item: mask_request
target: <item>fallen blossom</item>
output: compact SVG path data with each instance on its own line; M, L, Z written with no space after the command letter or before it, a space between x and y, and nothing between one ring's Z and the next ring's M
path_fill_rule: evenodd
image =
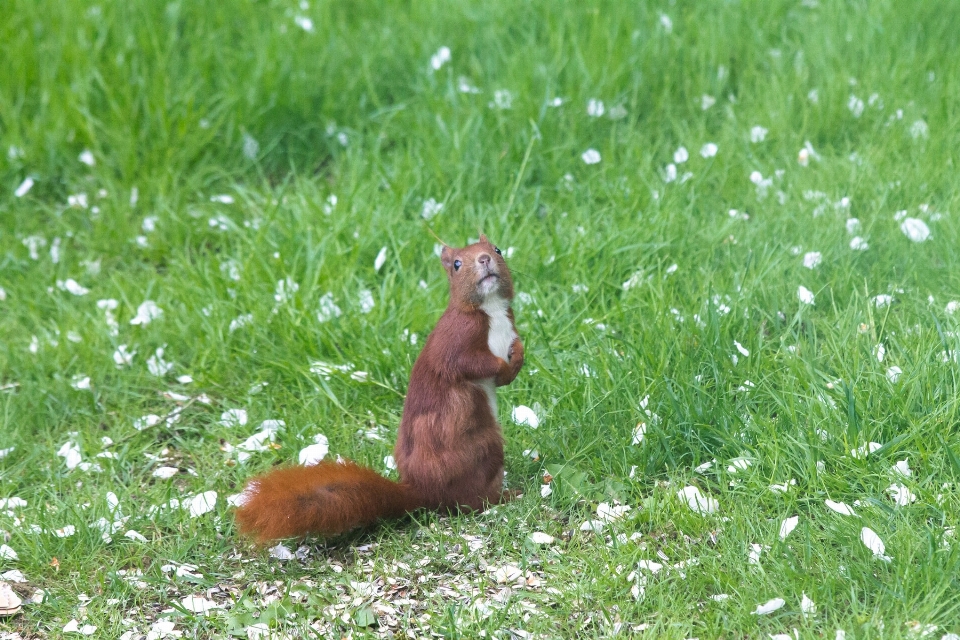
M899 379L902 373L902 369L898 366L894 366L889 367L886 371L886 376L891 384L895 384Z
M95 158L93 154L89 149L85 149L78 157L78 160L82 163L90 167L95 166L96 162Z
M147 367L150 374L157 377L162 377L169 373L174 367L173 363L168 362L163 359L164 351L164 346L156 349L155 354L149 357L147 361Z
M817 608L813 600L808 597L803 591L802 596L800 607L801 611L804 617L814 616L817 612Z
M535 532L529 535L529 539L533 544L542 545L548 545L553 543L555 539L550 535L543 532Z
M710 142L703 145L700 150L700 155L704 158L708 158L716 156L718 152L718 146L714 143Z
M813 269L820 265L822 261L822 254L819 252L806 252L803 257L803 266L809 269Z
M393 455L388 455L384 457L383 461L385 468L389 471L396 470L397 467L395 459Z
M329 446L327 437L322 434L318 434L314 437L315 443L303 448L299 453L298 459L300 464L306 466L310 466L318 464L326 456L329 451Z
M771 492L776 493L787 493L790 487L797 484L795 479L791 479L790 481L782 484L771 484L768 488Z
M863 526L860 537L862 542L873 554L875 559L882 560L889 563L892 559L888 556L884 555L885 550L885 546L883 542L873 530Z
M126 344L123 344L118 346L118 347L113 354L113 359L118 369L126 366L130 366L134 357L137 353L136 351L130 352Z
M342 315L342 310L338 307L334 301L332 292L327 292L318 300L318 308L317 318L319 322L324 323L329 321Z
M152 476L157 478L164 479L168 479L178 474L180 470L176 467L162 466L153 471Z
M217 500L217 491L210 490L184 500L185 505L189 512L191 518L195 518L211 511L215 508Z
M758 125L751 128L750 135L750 139L751 143L759 143L764 141L768 133L768 129Z
M34 178L28 176L22 182L14 192L15 197L21 198L27 194L31 190L35 183Z
M282 561L286 561L295 558L295 554L288 548L282 544L277 544L277 545L269 549L270 556Z
M825 501L825 505L832 510L841 515L859 517L857 513L848 505L842 502L837 502L827 499Z
M894 483L889 486L886 491L898 506L906 506L916 501L917 497L911 490L902 484Z
M924 221L914 218L905 218L900 226L901 231L905 234L910 241L917 243L924 242L930 238L930 230Z
M711 497L703 495L697 487L693 486L686 486L679 491L677 495L693 512L700 514L706 514L713 513L718 509L719 505L717 500Z
M784 606L785 602L783 598L775 598L765 602L767 603L758 604L756 608L752 613L752 615L765 615L778 610Z
M779 531L779 537L781 541L784 541L795 528L798 524L799 518L798 516L793 516L785 519L781 524Z
M139 305L136 316L130 320L130 325L145 325L162 316L163 311L153 300L147 300Z
M147 542L146 537L134 530L129 530L124 533L124 537L139 542L143 543Z
M246 425L248 421L248 416L246 410L242 409L229 409L221 414L219 423L223 426L233 428Z
M512 409L511 417L515 424L528 426L533 429L537 429L539 425L539 418L534 410L524 405L518 405Z
M0 544L0 559L15 561L19 559L18 555L15 550L6 544Z
M851 457L858 459L863 459L883 446L879 443L874 442L870 442L865 444L850 452ZM878 360L882 360L882 356L878 353Z
M868 243L863 237L857 236L850 241L849 245L852 250L859 251L866 251L869 247Z
M799 285L797 294L799 300L802 304L811 305L815 305L815 297L813 293L803 285Z
M217 609L223 606L202 596L190 595L181 600L181 606L185 609L194 613L206 614L212 610Z
M83 296L88 294L90 290L82 286L76 280L69 278L64 281L57 281L57 287L62 290L66 291L71 294L77 296Z
M65 463L68 469L71 470L77 467L81 462L82 458L79 446L74 441L68 441L58 450L57 455L64 458Z
M588 148L581 156L582 160L585 164L589 165L593 165L601 162L601 156L599 152L592 148Z

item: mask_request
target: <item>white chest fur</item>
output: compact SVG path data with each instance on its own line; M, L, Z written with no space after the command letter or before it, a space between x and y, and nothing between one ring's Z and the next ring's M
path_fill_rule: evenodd
M517 337L507 312L509 307L508 301L498 297L492 297L484 302L479 308L489 317L488 347L493 354L505 360L507 359L512 342ZM497 414L497 408L495 384L493 379L486 379L478 382L486 393L491 412L496 420Z
M498 297L493 297L484 302L480 307L489 318L488 347L493 354L505 360L508 356L510 347L516 336L513 326L507 313L509 307L508 301Z

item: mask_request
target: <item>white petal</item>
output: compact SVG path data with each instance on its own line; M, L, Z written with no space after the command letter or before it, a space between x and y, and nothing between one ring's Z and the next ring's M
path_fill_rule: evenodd
M805 593L802 593L802 598L800 607L802 613L805 617L815 615L817 611L817 607L813 600L808 597Z
M912 241L917 243L926 241L930 236L930 230L926 223L919 219L913 218L905 218L900 226L901 231Z
M533 429L537 429L539 425L539 419L536 413L531 408L524 405L517 405L512 411L511 417L515 424L528 426Z
M377 255L374 262L374 269L378 273L385 263L387 255L387 247L385 246L380 249Z
M884 555L885 550L885 546L883 542L875 532L871 528L864 527L861 531L861 540L866 547L874 554L874 558L883 560L888 562L892 559Z
M318 434L315 439L315 444L309 445L301 450L298 457L299 463L305 466L310 466L315 465L324 459L329 451L329 447L327 439L323 434Z
M283 561L292 559L296 556L291 550L282 544L278 544L269 550L270 556Z
M212 490L196 495L188 500L190 517L197 517L211 511L215 508L217 500L217 492Z
M717 500L711 497L703 495L697 487L693 486L687 486L678 491L678 497L685 502L688 507L693 511L700 514L706 514L715 512L719 506Z
M784 541L789 534L795 529L798 524L799 516L792 516L784 520L780 526L779 535L780 540Z
M592 165L601 162L601 155L596 149L590 148L583 153L581 157L583 162L588 165Z
M752 613L754 615L765 615L778 610L784 606L785 602L783 598L775 598L765 602L767 603L758 604L756 608Z
M553 536L550 535L543 532L533 532L529 537L529 539L532 543L540 545L545 545L552 544L555 540Z
M808 289L801 285L798 288L798 298L802 304L813 305L815 304L815 297L813 293Z
M205 614L214 609L221 608L221 605L213 601L207 599L201 596L189 595L180 602L183 608L191 612Z
M857 513L848 505L842 502L837 502L827 499L825 502L826 506L832 510L842 515L859 517Z

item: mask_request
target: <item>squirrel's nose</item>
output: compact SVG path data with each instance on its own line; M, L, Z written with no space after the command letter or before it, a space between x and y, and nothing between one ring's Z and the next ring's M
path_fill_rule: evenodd
M492 260L491 256L486 253L482 253L477 259L478 263L484 267L488 267Z

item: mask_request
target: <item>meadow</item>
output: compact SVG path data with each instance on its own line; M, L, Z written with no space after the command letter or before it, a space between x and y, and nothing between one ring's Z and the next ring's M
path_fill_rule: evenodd
M23 609L0 619L0 638L342 637L477 638L957 638L960 633L960 379L960 39L960 3L880 0L722 0L366 3L308 0L143 1L15 0L0 4L0 576ZM258 549L236 534L230 503L248 477L308 454L353 459L395 477L390 458L410 368L448 297L432 231L456 247L485 232L505 252L518 292L514 305L527 363L515 383L498 391L507 445L507 483L524 497L478 515L421 514L330 540L311 538Z

